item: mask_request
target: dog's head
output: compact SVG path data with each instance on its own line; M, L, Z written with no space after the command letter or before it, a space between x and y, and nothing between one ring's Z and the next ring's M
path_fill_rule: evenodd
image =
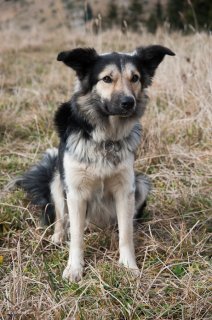
M116 52L99 55L93 48L79 48L69 51L61 52L56 59L63 62L75 71L80 82L80 89L83 94L90 94L101 112L105 115L117 115L123 117L130 117L138 112L137 111L143 90L150 85L156 69L163 59L165 55L175 55L170 49L158 45L154 45L146 47L139 47L132 53L118 53Z

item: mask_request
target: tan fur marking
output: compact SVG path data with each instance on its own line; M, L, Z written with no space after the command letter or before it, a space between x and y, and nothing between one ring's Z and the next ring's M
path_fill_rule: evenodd
M140 76L138 71L134 65L130 63L127 63L123 68L122 72L119 71L116 65L112 64L106 66L104 70L99 74L99 76L100 82L99 80L96 86L96 92L103 98L101 99L106 99L111 100L112 95L116 93L122 93L127 96L131 96L138 97L139 94L141 89L141 85L140 81L139 81L135 83L131 82L132 76L135 74L139 76ZM107 83L102 80L105 76L109 76L112 78L113 82L111 83Z
M120 74L120 72L115 64L110 64L106 66L101 73L100 73L98 78L101 79L106 76L110 76L115 80Z
M140 81L134 82L136 83L131 82L133 75L137 75L140 79L140 75L139 72L136 67L132 64L130 63L128 63L124 65L124 68L122 73L122 77L124 80L125 85L132 94L134 97L138 97L138 96L140 93L141 89L141 85Z

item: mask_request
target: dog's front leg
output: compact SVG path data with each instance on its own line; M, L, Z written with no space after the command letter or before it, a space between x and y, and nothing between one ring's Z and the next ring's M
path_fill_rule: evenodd
M67 202L69 214L70 224L70 243L69 256L68 263L63 273L63 278L73 282L79 281L82 278L84 262L83 245L83 237L85 224L86 208L86 200L79 195L75 192L68 191L67 194Z
M119 232L119 244L120 256L119 263L133 270L133 272L137 275L139 274L139 270L136 263L134 247L133 236L133 219L135 207L135 197L134 190L127 188L126 189L126 185L122 185L116 193L115 198Z

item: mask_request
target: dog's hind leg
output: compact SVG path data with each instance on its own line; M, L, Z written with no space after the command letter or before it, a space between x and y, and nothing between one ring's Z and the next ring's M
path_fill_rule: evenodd
M65 203L63 187L60 177L59 173L57 173L52 181L50 186L52 199L54 203L56 216L54 228L54 233L52 237L52 241L56 244L62 243L64 239L65 233L65 220L64 222L65 214Z

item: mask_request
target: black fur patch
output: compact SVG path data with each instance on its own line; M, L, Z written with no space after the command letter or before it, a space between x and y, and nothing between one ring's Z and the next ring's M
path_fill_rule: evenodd
M62 104L56 112L54 120L57 131L61 140L60 143L58 151L58 167L62 180L64 180L64 175L63 160L64 154L66 147L66 141L69 136L73 133L81 132L82 133L82 137L86 139L90 139L90 134L93 130L93 126L88 123L79 113L77 110L77 106L75 102L73 97L72 101L67 102Z
M66 144L65 142L61 140L59 145L58 152L58 168L60 175L62 181L64 182L64 170L63 163L64 153L66 149Z
M90 133L91 133L93 129L92 125L87 122L77 111L74 101L70 101L70 102L63 103L56 112L54 120L59 136L64 143L72 132L79 132L81 131L84 138L89 139L90 137Z
M143 218L144 210L147 204L146 200L140 207L137 211L135 215L134 216L134 220L138 221L142 219Z

